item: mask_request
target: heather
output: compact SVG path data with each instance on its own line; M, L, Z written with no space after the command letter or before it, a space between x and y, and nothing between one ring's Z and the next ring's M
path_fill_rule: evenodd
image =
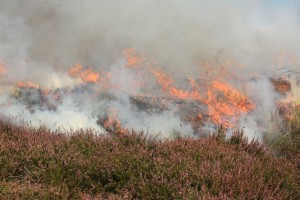
M43 127L17 126L5 121L0 121L0 199L300 199L300 185L299 146L299 132L295 131L287 136L263 145L255 141L249 142L244 138L242 130L235 131L231 139L225 141L225 134L222 128L210 137L194 139L188 138L181 138L170 140L160 140L146 136L148 134L133 132L127 135L114 136L106 135L94 135L92 130L80 130L63 134L58 131L52 132Z

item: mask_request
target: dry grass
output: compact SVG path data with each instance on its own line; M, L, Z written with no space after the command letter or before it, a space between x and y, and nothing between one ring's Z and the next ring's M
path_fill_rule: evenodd
M277 155L283 157L287 158L290 161L294 163L300 168L300 105L295 105L290 107L287 116L285 116L284 121L274 122L275 128L276 128L281 131L280 132L275 138L273 137L265 138L265 143L273 150L274 150ZM282 126L283 124L283 127L279 127Z
M43 128L18 127L0 120L0 199L137 199L274 199L300 199L300 170L296 163L285 156L277 156L270 153L267 148L254 141L248 144L240 131L235 132L234 137L225 142L222 130L216 133L213 137L198 139L191 139L183 138L175 140L163 141L148 139L141 133L133 133L127 136L116 137L104 136L95 136L89 131L77 131L68 136L49 131Z

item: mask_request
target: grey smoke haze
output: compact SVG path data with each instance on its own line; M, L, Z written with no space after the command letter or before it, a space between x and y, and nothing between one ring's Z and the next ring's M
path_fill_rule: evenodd
M184 77L197 74L202 70L199 62L208 59L215 59L232 58L246 67L240 73L241 77L250 73L269 74L275 70L278 54L282 51L300 56L300 26L299 3L292 2L284 6L279 6L270 1L249 0L245 1L232 0L228 1L214 0L207 1L201 0L129 0L125 1L109 0L90 0L86 1L76 0L53 0L49 1L33 0L11 0L7 1L1 0L0 5L0 58L8 65L8 73L0 82L2 90L11 81L26 80L36 82L43 86L50 86L55 87L75 84L74 80L66 74L67 69L77 63L114 72L115 79L121 82L125 91L127 83L136 78L134 73L118 69L122 62L122 53L125 48L133 47L138 52L144 53L148 59L157 62L161 68L176 77ZM93 105L100 109L102 105L94 100L88 100L89 106L81 103L82 109L77 108L71 102L82 102L82 97L76 97L76 101L73 99L60 105L58 111L61 115L52 118L59 121L63 121L70 118L66 124L70 125L77 122L80 118L89 125L88 121L96 121L96 115L91 115L86 113L93 113ZM172 115L166 112L160 116L155 115L146 117L142 121L134 120L136 113L131 112L127 106L116 105L110 102L110 106L117 106L124 113L123 118L127 118L129 127L139 127L143 124L151 123L159 125L159 121L168 118ZM10 110L6 108L6 114L17 115L27 109L16 105ZM35 113L35 119L46 120L50 113ZM264 94L273 99L271 88L263 84ZM180 123L179 119L175 118L169 121L168 130L173 126ZM270 104L261 106L262 109L270 111ZM136 94L141 91L130 90L129 94ZM72 121L72 115L77 116L79 117ZM120 91L115 92L121 96ZM124 99L129 98L124 94ZM190 126L185 129L190 131Z
M0 1L0 9L2 21L8 25L1 30L1 44L10 43L12 48L7 53L14 56L15 52L24 54L34 61L46 63L52 66L56 65L69 66L77 62L108 66L120 57L121 53L124 48L132 47L139 51L150 55L171 71L190 73L199 60L213 57L221 51L253 69L258 68L268 68L271 63L280 50L296 53L300 53L298 45L300 43L299 8L297 3L286 7L273 5L272 0L265 4L258 0L241 2L236 0L226 1L215 0L209 1L189 0L185 1L177 0L143 0L117 1L91 0L87 1L73 0L62 1L58 0L47 1L29 0L22 2L18 0Z

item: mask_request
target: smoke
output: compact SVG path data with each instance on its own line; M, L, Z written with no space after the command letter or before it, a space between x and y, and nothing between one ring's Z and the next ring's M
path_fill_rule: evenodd
M135 0L127 1L98 1L94 0L83 2L78 0L66 1L55 0L50 2L33 0L27 1L26 5L22 5L16 0L6 2L0 2L1 12L6 19L1 18L10 26L1 31L7 37L12 37L16 44L12 46L13 52L20 48L34 61L56 65L69 66L77 62L110 66L120 55L120 50L131 47L151 55L166 67L182 71L187 68L191 68L200 60L213 56L221 50L227 55L234 57L240 62L253 68L261 67L266 63L270 64L270 60L281 50L298 53L299 34L299 17L296 10L292 9L294 4L287 7L273 5L272 1L265 3L258 1L247 1L243 2L235 1L225 2L216 0L212 1L157 1L150 0L142 1ZM18 30L11 30L13 24Z
M67 127L85 128L90 127L104 131L96 123L97 119L108 108L115 107L118 111L118 118L130 128L147 129L151 132L168 132L175 127L180 126L181 121L172 110L158 114L140 113L132 109L129 102L129 96L149 92L157 92L157 88L150 77L140 75L134 71L126 69L122 53L125 48L133 48L146 56L147 64L158 63L158 67L175 77L175 84L183 84L180 80L189 76L196 78L203 75L206 69L200 64L208 60L215 60L216 64L231 59L245 66L241 69L229 67L229 71L236 73L241 77L247 77L254 74L265 75L272 74L276 69L279 59L280 51L299 56L300 33L298 3L291 1L281 5L279 1L240 1L236 0L226 1L214 0L210 1L188 0L184 1L176 0L143 0L117 1L91 0L87 1L73 0L62 1L58 0L47 1L29 0L22 4L18 0L0 1L0 58L7 68L7 72L0 80L2 96L1 110L6 115L21 115L26 119L39 123L45 123L50 127L54 127L58 124ZM74 87L78 82L67 74L68 69L76 63L80 63L86 67L92 66L95 71L107 70L110 74L112 82L117 88L113 87L109 92L118 98L115 100L104 100L97 98L88 97L82 94L69 96L59 103L56 111L42 110L29 111L27 107L11 98L12 85L19 81L31 81L47 88ZM276 96L269 82L265 77L250 83L245 90L255 102L258 107L251 115L246 117L251 124L242 119L240 125L249 125L251 130L258 130L259 125L256 121L265 124L266 114L273 110ZM146 82L148 90L144 91L134 85ZM183 130L185 136L191 132L191 126L184 125ZM93 90L98 91L98 86L94 86ZM7 107L7 101L11 106Z
M241 117L239 121L239 125L243 130L249 141L253 139L258 139L261 143L263 140L262 136L267 130L270 123L271 115L274 111L275 101L279 99L279 95L274 92L273 87L270 82L268 78L264 77L257 77L249 82L246 87L246 93L250 95L249 98L253 100L257 108L249 114Z

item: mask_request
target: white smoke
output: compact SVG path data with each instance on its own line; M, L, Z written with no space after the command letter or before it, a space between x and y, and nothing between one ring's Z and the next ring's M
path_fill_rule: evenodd
M195 78L202 76L206 69L199 63L215 58L217 63L221 63L228 58L232 58L245 66L241 70L230 68L228 70L236 73L241 77L249 78L253 73L263 76L257 80L250 82L245 91L258 107L251 114L241 119L239 125L247 127L248 135L261 135L261 128L266 126L269 113L274 109L274 105L277 98L268 79L263 77L275 72L279 52L293 53L295 57L299 56L300 33L298 3L290 2L280 6L271 1L226 1L214 0L210 1L198 0L167 0L163 1L155 0L106 1L98 0L81 1L77 0L55 0L49 1L27 0L25 4L17 0L0 1L0 58L7 68L7 73L0 77L1 102L0 106L1 112L6 115L21 116L35 124L43 123L50 127L61 126L65 127L84 128L91 127L102 131L101 127L96 124L97 117L104 114L104 110L111 107L117 108L119 118L128 128L145 129L152 133L160 132L169 134L175 126L186 135L190 135L191 129L190 125L181 125L181 120L174 114L174 110L158 114L140 113L131 109L129 101L129 95L136 95L148 92L157 92L157 87L151 81L151 77L141 76L134 71L126 68L122 55L123 49L131 47L147 55L147 64L157 63L162 69L175 77L176 84L188 76ZM60 103L55 111L43 110L29 111L27 107L12 99L13 87L17 81L33 81L46 88L73 87L77 81L67 75L67 70L76 63L80 63L86 67L92 66L95 71L105 70L111 73L112 84L116 83L119 88L113 88L108 92L118 97L118 100L103 100L82 95L72 95L66 98ZM134 86L137 82L142 83L147 81L147 91ZM98 91L97 86L93 86L94 91Z

